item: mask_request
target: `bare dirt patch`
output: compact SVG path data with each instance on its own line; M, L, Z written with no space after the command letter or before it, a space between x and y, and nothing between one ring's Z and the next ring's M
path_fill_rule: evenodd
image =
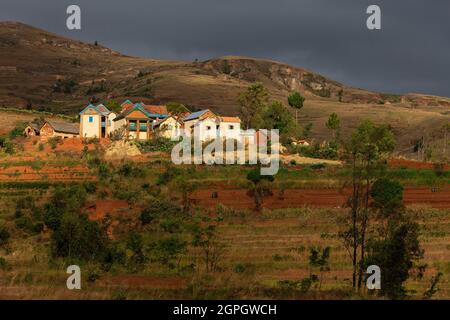
M423 162L411 160L403 159L394 159L389 162L389 166L395 168L401 168L422 169L434 169L435 164L428 162ZM445 164L444 166L444 170L450 170L450 164Z
M184 288L186 285L186 280L180 277L162 278L152 276L138 275L121 275L117 276L107 277L103 279L98 280L98 285L100 286L128 288L148 288L171 289L175 289Z
M121 210L126 210L131 208L127 201L123 200L98 200L91 204L87 206L87 210L89 214L89 218L94 221L101 220L107 216L105 215L109 215L114 218Z

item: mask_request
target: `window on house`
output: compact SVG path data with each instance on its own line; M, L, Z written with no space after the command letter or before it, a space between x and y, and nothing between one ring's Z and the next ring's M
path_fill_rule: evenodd
M93 116L89 116L88 121L89 123L93 123Z
M207 126L207 128L206 126L207 130L211 130L211 126Z
M234 130L234 125L229 125L229 129L232 130Z

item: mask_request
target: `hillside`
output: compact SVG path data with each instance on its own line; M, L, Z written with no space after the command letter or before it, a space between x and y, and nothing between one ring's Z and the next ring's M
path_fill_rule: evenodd
M398 135L400 151L410 146L411 142L425 133L431 135L443 124L450 120L450 98L414 94L400 95L379 93L350 87L304 69L273 61L240 57L225 57L204 61L163 61L126 56L97 44L88 44L62 37L24 24L13 22L0 22L0 106L27 108L75 115L93 95L102 100L115 98L120 101L127 98L148 103L182 102L192 109L208 108L226 115L238 114L237 97L251 82L260 81L268 88L273 99L285 101L290 92L297 89L308 99L301 113L300 123L313 123L312 137L323 140L329 134L323 124L331 112L336 112L341 116L345 135L362 117L390 123Z

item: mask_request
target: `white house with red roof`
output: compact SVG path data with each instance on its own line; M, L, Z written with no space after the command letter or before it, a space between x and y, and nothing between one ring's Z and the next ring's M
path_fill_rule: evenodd
M239 139L241 132L241 121L239 117L232 117L220 116L219 119L219 131L218 135L224 138L229 139Z
M188 115L181 120L184 122L184 132L186 136L191 136L197 132L200 141L205 141L218 138L227 139L238 139L241 132L240 126L241 120L237 117L227 117L219 116L210 110L206 109L204 110L198 111Z

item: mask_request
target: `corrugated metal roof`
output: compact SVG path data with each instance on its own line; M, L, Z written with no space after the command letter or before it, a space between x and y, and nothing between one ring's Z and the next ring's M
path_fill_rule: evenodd
M182 119L184 120L182 121L188 121L196 119L200 117L207 112L211 110L207 109L204 109L206 110L203 110L192 113L186 117Z
M101 113L103 114L101 115L107 115L111 113L111 112L107 107L102 104L98 104L100 105L97 105L96 109Z
M40 127L37 123L31 122L27 125L29 126L34 130L37 132L39 132L40 128Z
M51 120L47 120L46 123L47 123L57 132L75 134L79 134L79 124L76 124L61 122Z
M102 104L95 106L91 104L88 105L88 106L83 109L80 113L80 115L84 113L87 109L93 109L100 113L102 115L106 116L110 114L111 112L107 107Z

